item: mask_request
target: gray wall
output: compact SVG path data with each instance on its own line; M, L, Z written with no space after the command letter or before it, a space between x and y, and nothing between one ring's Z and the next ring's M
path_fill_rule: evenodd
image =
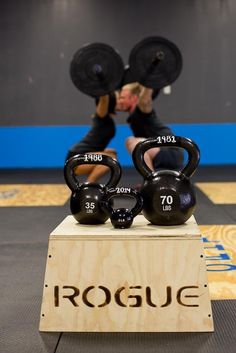
M168 0L134 1L122 0L117 1L105 0L1 0L0 5L0 121L1 126L24 125L66 125L89 124L89 117L95 108L92 99L77 91L70 80L68 69L73 53L85 43L98 41L107 43L117 48L126 64L130 49L142 38L152 35L164 36L176 43L182 51L184 62L182 74L172 88L172 95L162 95L155 104L159 114L166 123L235 122L236 110L235 83L236 45L235 37L236 29L236 0ZM125 118L119 117L119 122L123 123Z

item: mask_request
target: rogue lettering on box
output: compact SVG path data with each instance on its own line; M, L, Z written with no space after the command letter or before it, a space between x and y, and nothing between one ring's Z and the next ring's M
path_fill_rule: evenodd
M78 307L79 305L79 297L81 297L80 302L91 308L98 307L100 308L109 305L112 301L121 307L142 307L144 304L153 307L158 307L163 308L171 305L175 299L180 306L191 307L198 307L199 303L189 303L187 298L200 298L196 291L200 287L192 285L180 287L176 292L171 286L167 286L165 290L165 297L162 303L157 301L157 296L153 295L151 287L147 286L143 287L139 285L126 287L122 286L112 292L111 290L104 286L100 285L96 287L92 285L87 287L82 291L74 286L66 285L64 286L54 286L54 306L59 307L62 299L67 299L73 306ZM99 290L103 296L102 302L93 302L88 298L98 290ZM132 291L132 294L125 295L126 291ZM140 294L140 289L143 292Z

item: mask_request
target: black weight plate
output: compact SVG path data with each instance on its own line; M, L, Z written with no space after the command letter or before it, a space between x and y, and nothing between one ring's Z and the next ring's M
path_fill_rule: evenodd
M176 45L165 38L159 37L148 37L136 44L132 50L129 57L129 64L132 76L136 78L136 80L146 87L156 89L160 89L174 82L180 74L182 69L182 57L181 53ZM156 65L152 64L158 54L160 59Z
M84 46L76 52L70 66L70 74L72 81L77 88L84 93L91 96L96 97L108 94L113 91L119 86L123 76L124 68L123 62L119 54L109 45L102 43L93 43Z

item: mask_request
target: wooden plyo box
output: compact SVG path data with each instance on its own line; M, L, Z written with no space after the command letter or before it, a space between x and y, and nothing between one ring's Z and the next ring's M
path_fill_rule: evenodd
M136 217L131 228L122 230L114 229L109 221L104 225L95 226L81 225L77 223L72 216L68 216L50 235L45 276L39 331L109 332L187 332L214 331L206 271L205 259L200 231L193 216L184 225L173 227L155 226L150 224L142 215Z

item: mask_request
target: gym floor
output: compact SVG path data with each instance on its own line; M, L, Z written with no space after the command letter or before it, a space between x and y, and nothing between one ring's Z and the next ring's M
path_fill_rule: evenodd
M195 216L204 236L210 241L217 240L224 247L226 256L223 262L216 261L216 267L221 263L221 268L229 271L208 272L209 285L212 302L215 333L209 333L108 333L43 333L38 331L49 234L69 213L69 204L68 200L70 193L64 182L62 170L2 170L0 178L0 219L1 225L0 240L1 246L0 263L1 267L0 278L1 293L0 318L0 351L4 353L27 353L56 352L60 353L87 352L176 352L221 353L225 351L229 353L235 351L236 337L236 323L235 319L236 301L236 272L229 269L236 265L236 166L200 167L193 178L197 191L198 205ZM135 170L130 168L124 171L121 182L122 186L134 186L141 181ZM219 252L215 257L220 258Z

